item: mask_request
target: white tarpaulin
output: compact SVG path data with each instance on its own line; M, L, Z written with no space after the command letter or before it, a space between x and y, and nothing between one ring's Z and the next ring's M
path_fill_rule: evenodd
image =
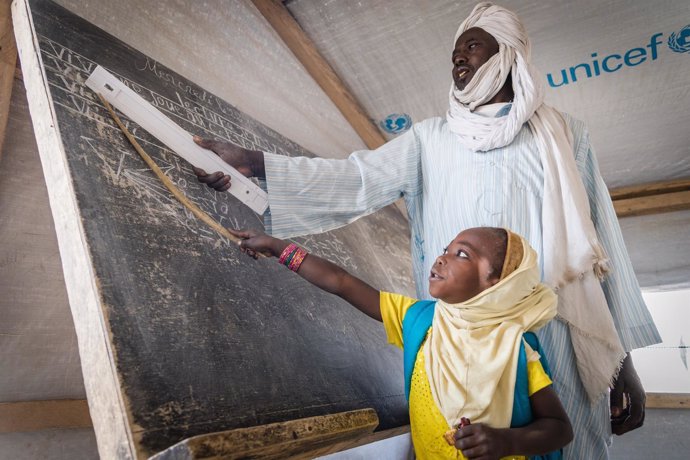
M587 122L605 181L610 188L690 177L690 6L686 0L601 2L593 0L536 2L511 0L499 3L516 11L522 18L532 39L534 60L550 83L547 102ZM200 1L166 0L158 2L58 0L63 5L222 98L321 157L343 157L364 144L248 0ZM413 122L445 114L450 83L452 38L461 20L469 13L476 2L437 0L356 1L290 0L284 3L323 55L375 121L395 133ZM690 286L690 213L686 211L621 220L636 271L644 287Z
M659 2L629 1L528 2L512 0L498 3L517 12L524 21L532 41L534 62L550 83L546 102L587 122L609 188L652 181L690 177L689 133L690 117L690 4L685 0ZM376 1L344 2L316 0L292 0L286 4L304 30L317 44L320 51L359 99L370 116L380 122L392 114L407 114L413 122L444 114L447 109L452 67L450 58L455 30L477 2L400 0L393 2ZM681 33L686 32L672 44L686 53L669 48L668 40L673 33Z

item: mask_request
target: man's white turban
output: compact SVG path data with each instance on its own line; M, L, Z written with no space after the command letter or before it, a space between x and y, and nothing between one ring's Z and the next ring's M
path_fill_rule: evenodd
M451 85L448 121L452 130L459 136L467 147L476 151L484 151L504 146L512 142L524 123L530 119L538 107L542 106L544 95L544 85L538 70L531 65L531 45L523 25L515 13L504 8L488 3L479 3L470 15L460 26L454 38L454 45L462 33L471 28L480 28L492 35L498 43L499 51L477 70L471 80L462 91ZM501 89L509 74L512 74L514 96L513 107L508 116L492 120L488 124L468 113L492 99ZM464 127L470 120L474 119L470 130Z
M451 84L449 109L447 119L450 129L465 147L478 153L508 146L527 122L542 160L544 183L542 218L544 282L558 290L559 296L558 318L569 324L580 375L591 401L605 394L625 355L600 284L600 279L607 271L607 257L599 241L591 216L588 197L575 163L571 130L560 112L544 104L544 83L540 73L531 63L531 46L523 25L515 13L490 3L479 3L458 29L453 44L463 32L471 28L480 28L492 35L499 44L499 51L480 67L462 91ZM503 86L510 72L514 96L508 116L490 117L476 113L475 109L491 100Z

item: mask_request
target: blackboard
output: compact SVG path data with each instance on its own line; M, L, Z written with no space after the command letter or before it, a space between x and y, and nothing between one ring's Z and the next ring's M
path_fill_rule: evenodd
M400 352L387 344L382 325L364 316L339 298L321 292L272 260L252 261L186 211L161 184L134 151L84 82L96 65L101 65L187 130L206 137L223 138L246 147L283 154L312 156L309 152L242 113L229 104L52 2L28 1L48 97L64 158L41 158L44 163L65 161L87 252L104 328L126 419L138 456L152 454L193 435L369 407L376 409L383 429L407 423ZM397 210L389 207L337 231L294 239L310 251L332 260L381 289L412 294L407 223ZM218 193L198 183L189 165L161 145L157 140L123 117L131 132L162 169L195 203L224 225L243 228L263 228L261 219L227 193ZM102 424L94 406L96 370L81 357L94 423ZM66 277L77 331L80 321L78 291ZM81 354L88 353L83 337L79 336ZM28 85L29 99L42 96ZM61 240L60 216L54 211ZM55 178L47 174L49 192ZM62 244L63 262L70 257ZM52 207L61 206L52 195Z

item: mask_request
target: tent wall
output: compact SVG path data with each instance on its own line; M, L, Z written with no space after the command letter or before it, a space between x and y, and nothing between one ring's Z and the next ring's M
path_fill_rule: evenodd
M158 2L57 0L62 5L223 98L256 119L312 151L326 157L342 157L365 146L248 0L202 1L165 0ZM21 82L14 84L10 121L0 162L0 315L4 320L0 342L0 402L85 397L74 333L64 290L57 245ZM324 2L312 0L291 0L286 5L323 54L377 122L394 113L408 113L414 121L444 114L450 80L449 39L472 3L404 0L393 2ZM690 176L689 150L690 62L687 54L674 53L665 45L660 45L658 59L548 90L548 102L588 122L606 181L610 187ZM502 3L521 13L533 40L536 65L556 77L560 70L590 60L592 52L601 57L647 46L652 35L663 31L665 39L690 23L684 0L614 2L542 2L509 0ZM621 224L636 272L643 288L690 287L690 247L687 243L690 212L682 212L623 219ZM56 442L58 432L0 434L0 451L12 458L37 458L25 455L41 444L55 458L94 458L93 431L71 430ZM70 442L86 455L78 456L68 449L60 452Z

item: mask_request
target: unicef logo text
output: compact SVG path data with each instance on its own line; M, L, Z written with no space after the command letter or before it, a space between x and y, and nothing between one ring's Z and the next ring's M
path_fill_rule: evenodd
M550 87L556 88L576 83L580 80L594 78L606 73L613 73L625 68L635 67L649 61L655 61L659 55L659 47L663 42L664 33L655 33L650 37L649 42L645 45L634 47L624 52L610 54L602 57L596 52L590 53L591 60L574 65L556 72L547 74L547 80ZM668 48L677 53L685 53L690 52L690 24L676 32L671 33L667 40Z
M407 130L411 127L412 123L411 117L407 114L394 114L389 115L383 120L379 123L382 129L386 132L392 134L397 134Z
M671 50L675 52L680 53L690 52L690 24L682 29L678 32L675 32L670 35L668 41L668 45Z

